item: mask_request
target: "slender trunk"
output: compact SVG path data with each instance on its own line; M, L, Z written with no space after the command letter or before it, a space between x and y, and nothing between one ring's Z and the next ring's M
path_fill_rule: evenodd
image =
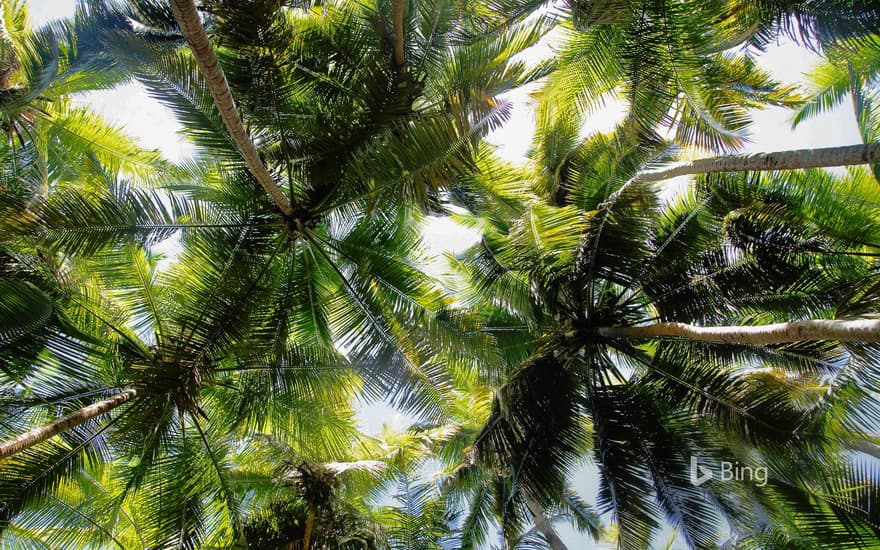
M850 95L852 102L855 121L860 132L862 143L869 143L870 141L864 125L864 99L861 90L861 86L858 78L850 61L847 65L849 80Z
M670 322L631 327L603 327L598 329L598 335L613 338L642 339L662 337L675 337L699 341L761 345L791 343L795 342L825 340L845 342L880 342L880 320L808 320L804 321L753 326L698 326L681 323Z
M56 419L44 426L36 428L0 444L0 460L7 458L97 417L111 411L126 402L136 397L136 390L128 389L105 400L98 402Z
M394 61L398 68L402 68L405 63L405 47L404 24L404 0L392 0L392 17L394 40Z
M228 82L215 54L200 19L194 0L172 0L171 5L176 20L194 55L222 119L236 146L241 153L250 171L264 189L274 200L282 212L288 215L294 214L291 203L274 181L262 161L255 145L245 129L234 102Z
M314 506L310 506L305 525L303 540L303 545L302 550L309 550L313 528L316 517L316 512Z
M666 169L639 173L633 180L637 182L656 182L679 176L727 172L788 170L870 164L880 163L880 143L869 143L867 144L814 149L805 149L747 155L735 155L696 160L692 162L680 164Z
M535 500L531 496L523 494L523 497L533 517L536 529L545 537L552 550L568 550L567 547L556 532L551 522L546 516L541 505Z

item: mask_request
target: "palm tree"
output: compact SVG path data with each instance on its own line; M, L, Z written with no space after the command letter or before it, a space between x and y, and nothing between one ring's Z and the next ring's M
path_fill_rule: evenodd
M275 252L268 256L269 263L259 272L263 275L269 273L274 261L279 260L275 267L279 267L281 263L294 262L301 269L311 270L317 269L337 281L317 284L323 289L305 289L306 294L301 296L309 300L309 304L297 304L306 307L320 307L316 301L320 295L332 288L345 288L351 299L344 307L348 309L347 318L328 320L326 311L321 312L313 310L306 312L312 319L313 327L308 338L318 345L329 345L330 328L325 325L329 322L346 324L344 331L351 331L356 323L371 325L386 340L391 327L382 326L381 317L383 305L370 303L374 299L364 294L364 285L345 273L347 267L338 261L350 262L362 253L361 246L371 245L378 258L395 257L398 252L382 251L379 242L384 241L399 252L406 253L411 242L401 231L396 230L392 232L389 223L411 215L397 200L387 200L391 208L384 215L385 219L366 218L352 231L333 247L333 255L339 254L341 258L335 259L328 254L325 244L333 241L327 231L333 229L333 213L335 209L375 208L376 194L385 192L395 187L413 185L417 181L429 182L438 178L447 170L466 163L466 152L468 140L486 130L485 125L488 120L501 115L502 111L494 107L495 101L485 93L497 94L519 81L510 81L511 76L516 76L522 65L506 63L499 55L508 56L533 42L539 35L539 27L534 26L506 34L494 41L486 40L476 44L462 44L444 54L456 60L455 70L470 67L485 71L474 76L486 76L480 89L473 89L467 81L461 81L458 86L441 88L443 77L456 77L455 73L441 75L441 82L424 81L419 84L435 93L443 92L448 95L444 101L443 96L432 98L423 110L411 110L394 111L399 107L394 107L377 121L371 121L355 132L349 132L350 128L342 128L345 132L362 134L357 143L352 144L353 166L346 167L345 172L340 173L326 165L326 161L319 158L315 160L318 180L323 180L327 177L347 176L351 179L349 186L339 187L335 182L322 190L327 193L344 192L349 195L355 193L355 197L342 197L334 206L331 194L309 197L309 203L297 202L299 209L294 219L283 212L280 220L273 222L269 220L264 224L262 220L268 214L263 211L263 201L258 201L250 215L244 217L249 223L233 222L226 224L177 224L164 214L168 212L160 208L154 211L161 212L148 223L135 224L131 211L123 212L110 204L104 204L95 209L90 205L79 203L76 197L70 198L76 205L66 204L65 208L79 208L77 225L70 224L71 217L46 212L41 229L25 223L18 230L22 232L35 230L44 235L61 235L60 240L55 242L56 246L65 246L59 243L68 239L66 251L70 253L89 251L96 246L103 247L108 243L97 244L88 242L88 233L103 232L105 239L109 237L108 233L139 233L149 240L166 236L171 231L186 228L197 228L208 229L225 226L232 228L238 223L242 231L240 238L247 239L232 249L231 260L236 261L243 255L236 252L246 250L251 247L268 245ZM169 76L151 73L153 69L145 59L160 63L164 69L185 71L185 56L178 59L178 53L167 47L175 45L167 40L157 44L154 38L158 31L136 31L134 35L129 28L128 39L144 41L145 47L159 48L162 53L156 54L143 53L141 58L137 49L119 62L127 62L134 74L154 89L174 93L164 99L176 106L182 116L195 116L198 112L198 105L186 102L201 93L196 83L188 83L194 89L188 90L174 79L184 77L173 72ZM113 49L121 23L129 20L122 17L147 17L144 28L151 29L161 29L163 24L167 24L167 14L146 11L146 4L139 6L135 4L130 12L118 13L108 6L96 6L91 15L108 28L105 32L108 51L116 55L124 55ZM378 140L384 142L390 135L408 131L405 126L394 123L394 117L405 117L424 122L423 127L415 126L409 140L402 141L414 155L407 160L406 155L389 149L385 158L376 158L369 144L369 132L376 132ZM392 264L398 272L386 274L380 284L392 293L413 294L419 283L405 280L419 275L404 264ZM403 159L411 162L388 170L392 175L391 182L378 191L368 191L360 196L356 194L360 187L374 185L373 178L363 179L363 175L375 168L374 162L392 162L398 165ZM242 193L238 198L224 195L225 191L205 186L196 192L207 197L209 201L242 201L242 205L250 203L256 198L247 188L241 189ZM212 128L206 128L202 135L206 141L202 145L213 148L212 152L219 156L228 155L229 149L222 139L218 142ZM449 34L452 11L446 10L447 21L436 21L436 28L426 39L432 41L444 40L441 30ZM376 49L375 37L361 37L364 43L350 45L356 48L363 46L359 51L362 55L381 55L381 49ZM304 25L303 33L309 35L318 32L314 39L321 43L320 26L310 31L309 25L320 25L324 15L313 20L305 19L295 23ZM423 72L429 63L443 62L443 59L432 59L433 51L426 49L420 53L420 67ZM268 234L251 232L250 227L277 227L277 241L272 245ZM352 25L368 16L366 12L356 11L349 13L339 8L338 17L343 18L353 17ZM437 110L441 101L467 104L446 113ZM305 290L287 288L284 295L276 297L288 302ZM191 210L198 207L186 206L185 201L179 203L181 207L175 214L181 216L193 217ZM485 120L479 120L471 129L467 118L487 110ZM231 19L247 16L239 9L234 8L224 14ZM253 121L276 125L279 120L276 113L269 119L260 120L255 113ZM287 45L279 44L279 48L308 48L309 42L301 44L296 42ZM303 85L299 91L291 90L291 99L298 99L298 94L307 92L308 87ZM421 140L423 148L430 147L430 151L418 151L419 147L411 148L417 140ZM292 176L292 159L288 158L285 162L288 176ZM416 310L424 308L427 302L417 301L406 307L416 306ZM285 140L287 130L282 123L280 128L274 128ZM420 74L413 69L411 77L424 80L428 73ZM223 163L219 170L235 170L235 165ZM295 103L290 106L295 112L307 105L300 103ZM363 78L387 77L381 71L378 75L362 74ZM329 182L313 182L317 192ZM88 219L100 219L101 229L90 223ZM205 298L210 299L213 288L204 288ZM373 85L369 83L352 81L349 85L354 86ZM149 211L156 206L155 202L146 208L145 216L149 219ZM385 101L384 97L380 98L367 96L363 99ZM320 148L309 154L314 157L320 157ZM424 195L426 191L415 187L416 195ZM288 153L289 143L283 143L283 153ZM317 83L327 79L314 74ZM211 105L201 104L207 111L211 111ZM320 169L330 169L328 174L322 175ZM310 117L320 121L320 116L316 113ZM238 173L237 177L248 178L246 174ZM414 175L401 177L400 173L410 173ZM477 104L476 99L482 100L484 107ZM252 110L259 111L261 107L253 105ZM204 113L205 118L211 119L212 114ZM297 140L308 139L304 133ZM247 75L239 75L240 79L251 78ZM247 45L243 43L241 47L247 53ZM390 239L400 239L400 243L394 243ZM329 222L322 226L318 223L325 220ZM283 49L277 55L289 53ZM411 362L411 358L401 358L406 362ZM302 254L308 254L308 258L298 257ZM408 101L415 101L417 97L410 97ZM178 61L184 64L179 67L175 65ZM191 187L184 187L188 192L192 192ZM68 224L61 227L52 223ZM255 97L259 95L256 90L252 90ZM492 63L483 62L491 57ZM290 306L282 309L289 313ZM246 27L238 27L241 33ZM382 32L380 26L374 32ZM166 64L168 59L172 60L171 65ZM447 94L458 95L454 99ZM294 278L292 271L287 277ZM367 166L358 166L365 161ZM350 98L339 98L348 102ZM257 39L256 35L247 38ZM406 288L396 287L403 284ZM185 237L184 244L189 242ZM367 342L359 344L366 346Z
M796 107L803 100L793 86L783 86L754 64L753 53L783 34L814 48L839 48L853 54L853 44L869 45L877 28L878 7L873 2L743 2L667 1L647 2L578 0L566 3L569 17L564 20L564 41L556 62L556 69L543 94L539 116L563 126L619 97L627 102L626 128L644 142L661 142L667 136L674 145L712 151L733 152L747 142L752 109L770 105ZM545 124L545 143L560 139L552 126Z
M747 141L752 109L770 105L793 106L800 99L793 87L781 85L756 65L751 57L724 44L730 26L718 12L726 7L714 2L570 2L569 17L562 22L562 43L554 72L543 91L537 117L544 121L538 128L546 131L545 144L564 138L556 132L568 132L566 126L601 108L610 100L619 98L626 101L627 113L624 126L635 138L647 143L661 142L667 135L674 145L709 151L736 151ZM547 154L554 154L554 149L546 148ZM563 126L556 129L550 122Z
M598 540L603 528L598 516L568 483L554 491L551 497L543 502L518 485L515 467L508 462L503 468L477 461L472 448L479 443L482 425L491 414L492 392L481 382L482 376L472 375L460 378L447 422L439 425L420 423L410 427L407 434L424 444L415 447L408 470L413 470L427 461L440 470L435 476L439 481L442 495L452 509L460 512L461 526L456 536L461 548L482 548L491 540L493 528L499 532L505 548L516 548L529 544L549 544L553 549L565 547L554 525L564 521L569 523L579 532ZM480 372L475 368L470 373Z
M877 31L878 5L869 1L843 2L832 0L823 0L807 3L795 1L769 1L760 0L753 2L687 2L687 9L713 15L712 21L718 27L712 31L725 47L734 47L746 42L763 45L783 35L804 41L810 45L827 44L845 38L860 37ZM582 27L590 27L594 25L627 22L642 12L667 9L672 3L660 2L645 6L628 0L575 0L571 2L576 23Z
M747 106L791 102L797 98L741 57L717 53L740 29L716 10L737 3L660 3L602 11L607 20L570 39L606 62L590 65L571 47L552 77L543 103L534 170L502 166L479 139L508 115L501 93L548 74L550 63L529 67L513 57L545 35L546 21L523 19L538 2L471 3L465 10L456 2L207 2L134 0L126 3L95 1L75 19L20 41L21 29L1 35L4 123L13 141L5 150L0 267L0 384L2 445L0 530L7 541L67 548L246 547L251 543L316 545L352 534L337 527L347 521L373 545L372 516L359 500L336 497L346 489L327 464L354 460L350 448L361 445L350 404L356 395L385 398L442 426L457 414L456 390L495 387L477 424L448 431L440 445L413 450L423 462L429 449L456 471L445 491L413 483L406 449L388 467L401 481L402 506L383 513L387 547L439 547L446 543L477 544L492 513L511 544L563 546L552 523L562 514L595 536L595 515L568 491L566 475L589 453L602 470L601 507L614 513L622 547L645 547L663 519L676 525L690 546L712 547L723 516L745 546L765 540L817 540L840 547L864 546L877 537L876 471L856 468L841 451L872 450L876 380L876 186L862 169L850 168L846 177L815 171L738 175L730 172L874 163L876 144L816 153L792 152L750 159L723 157L659 172L650 169L673 158L657 129L673 129L673 144L728 151L742 142ZM200 153L187 167L171 167L136 149L137 163L100 146L126 142L109 129L87 144L88 113L68 117L67 93L134 77L177 114ZM450 201L468 206L485 239L457 262L472 284L453 297L420 269L419 225L426 210L444 211ZM579 139L581 106L622 85L631 101L631 113L617 134ZM693 456L706 463L766 464L771 478L766 488L720 481L696 487L687 478ZM794 4L761 4L754 41L796 19L823 41L827 20ZM681 173L700 173L692 191L662 202L650 182ZM178 257L165 268L149 247L173 236L181 242ZM471 501L460 539L455 538L449 503L457 495ZM36 174L21 171L23 153L45 159ZM491 8L515 3L509 30ZM263 444L269 437L287 447L287 463ZM593 77L594 88L572 86L576 75Z
M718 519L725 516L735 532L750 533L764 525L785 525L788 533L830 541L841 547L859 547L876 535L870 505L870 490L844 506L836 502L851 486L841 479L835 490L819 490L842 449L867 436L877 402L857 386L878 376L869 358L877 335L867 291L873 284L876 187L867 184L864 170L853 169L846 179L819 172L700 176L693 190L663 205L652 186L636 176L644 162L657 157L618 135L590 137L568 156L565 205L548 206L558 195L532 195L511 183L528 177L542 191L544 172L536 176L487 163L482 172L494 175L471 183L485 188L479 226L487 232L481 244L459 260L474 288L461 299L486 314L486 330L498 335L507 360L493 408L475 447L477 463L513 468L518 487L549 502L588 448L601 473L600 505L615 516L622 548L644 547L664 518L678 528L688 545L704 548L717 544ZM695 487L689 480L690 457L709 463L768 464L771 481L765 489L720 483ZM805 533L800 513L823 519L823 532ZM848 336L837 330L859 327L868 329Z
M299 446L309 456L337 454L351 442L350 388L358 386L342 359L290 343L264 356L253 355L240 362L222 348L230 338L247 337L250 346L269 348L275 335L249 326L246 336L240 331L247 322L234 307L241 293L255 294L246 274L237 288L227 279L226 294L216 296L227 308L200 312L204 331L216 341L210 344L189 333L186 299L199 298L198 289L188 297L155 272L156 258L130 244L118 251L99 251L98 259L81 266L83 272L101 275L57 290L66 299L53 307L58 318L78 320L74 338L86 339L88 356L65 341L53 344L65 370L57 374L77 376L65 385L57 382L53 360L30 366L21 346L39 346L41 334L25 335L3 349L30 370L28 379L16 378L5 384L5 413L20 419L6 427L14 432L22 422L41 422L40 412L71 408L76 411L37 430L61 435L61 439L43 439L31 449L19 451L0 464L4 477L5 527L14 530L27 523L47 499L57 499L53 490L58 481L96 475L112 467L117 481L105 489L114 498L98 514L128 506L146 512L139 520L140 546L234 540L241 537L243 525L238 509L240 496L230 483L234 472L231 458L233 445L244 445L254 428L269 425L273 431L314 442L315 447ZM94 395L117 392L122 396L83 407L83 401ZM52 539L65 547L76 547L83 542L70 532L70 538ZM92 411L106 416L92 415L81 429L73 429L73 421ZM227 516L206 526L201 522L218 508ZM73 269L65 272L65 281L82 277ZM97 307L95 296L114 296ZM51 517L42 517L40 525L51 525ZM135 544L116 542L117 547L132 548ZM180 471L190 472L189 479L177 477ZM180 346L187 340L199 347ZM258 393L269 403L253 398Z
M4 290L2 355L3 419L3 458L20 453L18 460L4 460L3 508L2 526L42 491L57 484L59 471L76 470L84 457L83 448L101 448L103 438L93 419L133 398L135 389L116 387L101 376L109 358L104 329L110 326L126 334L101 307L104 303L85 289L89 278L85 264L34 244L33 235L24 238L15 227L51 210L45 203L49 191L67 195L76 187L80 195L95 197L94 192L105 187L104 200L122 197L105 192L112 173L121 173L139 182L159 182L168 172L169 164L93 114L71 105L69 94L112 85L125 79L110 59L88 45L96 29L83 18L55 24L30 32L23 3L12 1L3 5L5 53L12 50L14 59L4 74L2 116L6 137L1 146L0 210L4 219L0 243L0 277ZM64 431L63 439L30 451L25 450ZM104 313L107 326L95 322ZM98 397L98 403L87 404L88 399ZM62 218L70 213L55 211Z
M737 2L726 7L727 22L741 29L736 33L740 40L747 40L756 45L763 45L783 35L812 47L827 46L844 40L857 39L877 32L880 28L877 23L880 7L875 2L867 1L841 2L834 0L824 0L807 3L795 1L766 1L760 0L756 2ZM730 19L737 19L736 23Z
M111 87L125 80L125 76L107 55L92 46L97 40L98 31L93 23L82 17L69 21L55 23L33 31L28 26L24 2L4 2L2 36L4 55L7 59L0 91L0 121L5 137L1 155L4 186L19 197L31 200L34 195L45 196L51 183L89 178L103 178L97 163L113 171L123 171L144 181L160 181L172 168L154 151L145 150L122 132L86 110L71 103L71 96L81 92Z
M138 392L134 389L129 388L109 398L54 420L47 425L36 428L18 436L0 445L0 459L16 454L45 441L50 438L75 428L109 412L135 397Z
M822 63L811 73L812 88L810 97L801 108L794 120L795 125L832 108L849 99L852 104L853 112L863 143L876 143L880 138L880 113L878 113L877 82L880 71L880 38L875 34L855 42L850 42L825 50ZM873 169L876 177L880 178L880 169L876 164Z
M401 476L395 497L398 505L385 507L382 520L388 524L386 528L388 550L403 550L411 548L423 548L427 550L441 550L448 547L455 547L456 541L451 525L451 519L444 500L433 483L415 483L406 476Z
M255 505L246 525L250 548L315 548L329 546L344 548L439 548L458 541L458 533L452 526L454 515L434 482L417 479L429 460L437 440L448 437L451 432L448 426L429 429L394 431L387 428L377 437L361 436L355 445L332 461L310 461L290 445L266 435L257 436L238 460L237 476L251 480L249 490L255 492L261 504Z
M306 80L280 70L270 76L288 80L283 112L273 96L254 88L243 120L271 138L262 140L269 169L287 176L286 184L300 209L295 216L278 215L266 196L253 190L251 176L222 129L192 59L177 48L167 11L142 2L123 14L96 3L88 15L101 23L105 53L127 68L188 122L191 134L211 161L184 173L187 182L145 192L107 176L90 186L61 187L4 222L4 233L32 250L50 250L90 276L77 278L63 269L52 274L56 284L75 280L57 292L75 305L57 309L87 327L100 356L88 378L103 392L112 390L135 399L88 405L76 400L73 413L25 437L37 445L4 461L9 473L7 524L14 531L17 519L27 521L58 480L82 475L82 457L94 448L94 434L69 448L52 434L68 439L76 417L88 415L98 434L112 434L112 450L102 452L110 468L122 456L128 463L114 492L117 505L143 507L141 544L200 544L241 539L243 526L238 498L229 482L230 434L270 428L282 437L311 437L321 448L348 440L329 432L303 436L324 425L345 427L323 402L346 403L361 383L333 346L342 345L367 376L367 391L374 395L395 387L401 403L422 410L440 411L445 373L433 362L426 342L452 338L458 320L438 314L446 302L429 280L412 265L418 237L410 227L419 215L405 203L425 204L446 180L445 174L466 169L471 143L505 112L493 96L538 74L506 59L541 36L540 25L527 26L473 44L453 41L453 11L447 5L430 33L418 35L405 83L394 69L382 70L386 38L372 11L347 5L332 8L332 36L323 24L328 7L295 20L278 11L278 24L298 27L297 40L279 43L278 59L298 50ZM182 251L177 262L161 275L147 247L180 231ZM257 28L226 55L255 56L248 40L263 39ZM232 84L251 87L253 74L239 66ZM321 66L331 57L349 58L349 77L338 78L345 65ZM221 24L248 14L235 6L218 17ZM400 97L386 105L388 84L400 85ZM286 117L308 120L306 128L288 128ZM339 87L363 90L361 98L339 94ZM210 510L222 510L223 519L204 523ZM408 202L391 197L387 191L403 189ZM421 10L407 21L412 26L429 15ZM335 134L354 138L340 150ZM407 329L419 321L425 338ZM145 25L133 28L128 23L139 18ZM46 455L50 447L65 460ZM59 544L74 546L73 535ZM8 435L25 431L15 424ZM88 412L115 413L93 418Z
M567 548L559 534L556 525L563 521L570 523L578 532L598 541L602 533L601 521L591 506L587 503L569 486L554 491L554 497L543 503L517 485L516 472L482 467L476 464L465 463L458 468L446 483L446 490L455 503L461 503L465 513L462 526L461 548L481 548L490 540L493 526L498 528L505 548L519 548L528 543L539 541L555 550Z
M108 32L107 47L149 88L185 121L200 121L187 129L225 177L223 185L188 187L181 190L223 208L244 208L254 220L265 220L284 241L273 261L285 262L303 276L291 274L291 281L312 280L314 273L329 279L290 289L280 298L290 302L291 319L304 322L301 334L325 346L333 339L342 342L359 365L386 364L411 382L408 391L398 393L407 406L438 411L437 385L443 386L441 369L426 362L431 351L419 345L420 338L401 329L417 317L427 333L451 322L433 316L443 303L428 281L404 257L415 245L416 234L402 226L419 216L408 205L431 206L454 175L464 173L471 164L473 142L504 117L508 106L496 98L501 92L541 75L509 57L539 39L544 27L536 22L476 41L461 41L454 26L461 20L452 3L408 11L406 24L413 29L407 70L400 74L392 60L393 42L383 7L327 4L316 10L263 5L258 17L235 3L210 3L211 23L224 44L220 59L230 59L223 68L232 93L247 99L238 105L242 119L260 139L261 155L272 176L281 179L296 213L278 215L251 186L251 176L216 115L209 92L191 57L177 49L157 48L150 36L175 26L172 14L133 4L124 21L140 19L144 25ZM375 391L389 392L388 384L401 377L384 368ZM121 19L108 8L97 14L115 26ZM264 242L250 244L251 233L243 233L242 247L264 246ZM404 298L425 290L421 299ZM126 49L119 46L119 36L125 36ZM354 227L343 219L361 219ZM390 271L370 274L375 267Z
M240 336L245 317L236 305L254 288L247 272L225 277L222 292L214 293L215 309L209 310L198 303L200 287L189 295L161 282L156 268L158 259L146 247L181 230L214 231L201 237L223 254L226 231L209 210L161 192L133 189L130 182L111 176L113 167L100 164L101 152L84 151L86 166L52 171L51 193L33 201L17 177L5 181L3 201L3 426L4 450L2 496L4 504L0 530L18 537L33 528L51 526L59 517L40 512L58 505L91 528L51 536L51 544L71 548L87 545L97 528L102 543L130 549L136 545L93 518L131 506L153 492L184 491L180 497L144 505L156 515L141 519L137 541L189 540L225 534L222 523L207 533L199 524L201 511L218 504L226 507L234 530L240 535L233 494L225 484L227 442L209 418L224 417L223 429L271 420L276 428L304 432L298 407L322 403L319 393L309 393L309 384L326 385L328 404L320 405L322 423L338 422L339 401L345 402L344 361L325 355L330 365L313 363L308 351L286 343L271 350L277 370L260 364L264 357L250 356L215 375L227 338ZM97 490L114 495L95 509L93 500L79 502L60 490L82 479L100 477L120 458L129 464L115 473L121 481ZM196 485L181 485L165 467L186 465L195 458L208 473L196 470ZM207 404L201 401L201 377L235 389ZM74 147L50 149L49 164L63 167L76 162ZM265 391L267 380L274 391L269 407L257 400L242 399L246 391ZM268 337L263 325L251 328L250 346L259 347ZM189 266L193 275L205 282L204 266ZM323 446L331 446L333 439L322 432ZM186 322L204 332L195 338ZM322 382L309 378L323 372Z
M262 508L255 509L247 520L244 529L249 548L296 548L301 549L331 547L348 548L378 548L383 536L381 527L368 507L364 496L375 490L388 466L384 462L372 460L318 463L306 461L286 445L269 438L255 440L262 452L251 452L248 456L256 459L242 464L242 468L252 475L262 468L274 478L278 487L272 494L269 504Z

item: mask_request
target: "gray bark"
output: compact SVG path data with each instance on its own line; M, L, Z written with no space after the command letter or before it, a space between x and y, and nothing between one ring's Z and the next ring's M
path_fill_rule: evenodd
M556 532L551 522L544 513L543 507L535 500L531 496L523 494L523 497L532 515L536 529L543 535L548 542L552 550L568 550L567 547Z
M873 440L855 440L850 445L853 449L866 454L880 461L880 442L876 438Z
M880 320L808 320L804 321L754 326L699 326L672 322L630 327L603 327L598 329L599 335L612 338L641 339L664 337L675 337L699 341L761 345L789 343L793 342L825 340L848 342L880 342Z
M880 162L880 143L869 143L865 144L816 149L805 149L747 155L735 155L696 160L660 170L643 172L635 176L634 182L656 182L679 176L727 172L791 170L826 167L875 164Z

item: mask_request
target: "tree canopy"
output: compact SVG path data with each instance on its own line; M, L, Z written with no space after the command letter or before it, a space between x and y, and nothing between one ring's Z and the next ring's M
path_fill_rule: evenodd
M738 549L880 548L880 4L873 1L616 0L547 2L534 0L79 0L74 17L34 28L25 0L0 2L0 411L0 548L471 549L565 549L576 532L580 547ZM82 105L82 93L135 83L177 117L194 158L173 163ZM744 156L758 108L789 108L795 124L849 102L862 143ZM510 164L486 138L513 115L509 93L532 89L536 133L526 162ZM785 38L821 56L808 88L776 79L755 61L771 42ZM423 228L441 215L479 235L474 245L445 259L446 275L432 270ZM359 425L359 410L376 401L405 413L413 424L368 435ZM609 133L584 131L611 98L626 105L623 119ZM576 479L586 466L597 472L598 494L588 494ZM551 55L531 62L528 48L549 46Z

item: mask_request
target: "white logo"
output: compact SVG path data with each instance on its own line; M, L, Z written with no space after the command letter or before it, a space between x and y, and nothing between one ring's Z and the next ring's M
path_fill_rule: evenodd
M699 486L713 478L713 474L711 470L703 466L699 465L697 457L692 456L690 462L690 481L695 486Z
M761 488L766 485L768 480L768 473L766 467L751 467L725 461L720 462L721 467L717 478L722 481L746 481L754 483ZM700 465L697 457L692 456L690 460L690 481L695 486L699 486L715 477L712 470L704 466Z

